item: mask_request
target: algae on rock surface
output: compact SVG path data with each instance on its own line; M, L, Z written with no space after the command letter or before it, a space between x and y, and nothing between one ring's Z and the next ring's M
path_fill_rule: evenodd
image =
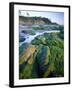
M35 38L28 47L25 51L20 58L19 63L19 68L20 66L19 72L20 70L20 76L19 74L20 79L27 78L41 78L56 77L63 77L64 75L64 45L63 40L59 38L58 34L56 34L56 35L52 33L53 34L46 34L46 35L44 34Z

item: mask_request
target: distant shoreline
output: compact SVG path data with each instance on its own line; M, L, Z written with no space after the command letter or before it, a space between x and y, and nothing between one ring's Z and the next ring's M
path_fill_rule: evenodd
M19 24L26 25L30 25L37 24L35 25L39 24L38 25L50 24L55 25L60 25L55 22L53 22L49 19L44 17L31 17L19 16Z

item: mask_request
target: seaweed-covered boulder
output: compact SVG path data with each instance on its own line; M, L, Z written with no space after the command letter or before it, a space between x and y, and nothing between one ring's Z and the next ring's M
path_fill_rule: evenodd
M32 66L33 64L36 51L36 47L34 45L30 45L25 51L22 55L19 60L19 69L20 75L18 76L22 79L23 78L30 78L31 76L32 70Z
M40 45L38 47L37 55L36 53L35 61L33 67L33 72L37 72L36 73L38 77L38 78L42 78L48 67L49 58L50 54L50 50L48 46ZM34 75L33 77L34 73L32 73L32 77L35 78L35 77Z

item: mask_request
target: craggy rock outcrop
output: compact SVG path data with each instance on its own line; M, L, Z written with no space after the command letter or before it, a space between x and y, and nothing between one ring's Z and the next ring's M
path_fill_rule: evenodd
M36 37L28 46L26 49L21 51L22 54L20 55L19 64L19 74L20 72L19 77L20 79L37 78L42 78L57 77L63 77L64 75L64 45L63 40L58 36L60 35L54 34L47 34L46 32L46 34ZM25 45L24 46L25 48Z

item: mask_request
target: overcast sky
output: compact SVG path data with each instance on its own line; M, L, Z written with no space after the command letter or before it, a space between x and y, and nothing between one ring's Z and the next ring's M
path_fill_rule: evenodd
M53 12L43 11L45 12L41 11L20 11L20 15L25 16L35 17L33 16L39 17L45 17L49 19L53 22L55 22L61 25L64 25L64 13L62 12ZM29 14L30 15L28 15L28 14Z

